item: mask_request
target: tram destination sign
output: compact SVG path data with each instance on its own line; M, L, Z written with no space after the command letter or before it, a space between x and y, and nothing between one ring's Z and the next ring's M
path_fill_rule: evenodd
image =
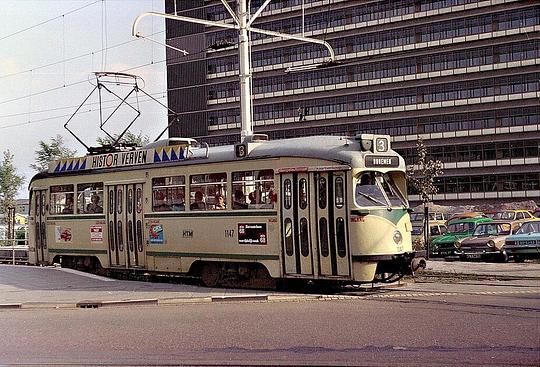
M365 159L365 166L370 168L377 167L399 167L399 157L395 156L384 156L368 155Z
M49 166L49 173L54 173L75 172L98 169L104 169L125 167L185 160L188 155L188 147L179 145L119 152L114 152L105 154L93 155L84 157L64 159L52 162Z

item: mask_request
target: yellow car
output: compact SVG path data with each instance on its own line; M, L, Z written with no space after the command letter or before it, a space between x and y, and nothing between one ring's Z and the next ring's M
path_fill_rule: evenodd
M492 218L495 220L508 220L512 221L517 220L527 220L534 219L534 216L530 211L526 210L504 210L496 212Z

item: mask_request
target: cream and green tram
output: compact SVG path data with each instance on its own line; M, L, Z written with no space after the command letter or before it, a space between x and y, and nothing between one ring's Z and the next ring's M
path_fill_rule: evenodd
M232 146L204 147L189 139L166 139L136 150L118 151L52 162L48 170L38 174L31 180L30 239L30 263L46 265L55 264L85 270L112 273L124 272L148 274L186 274L200 277L204 285L268 285L280 279L297 279L351 283L381 281L390 281L419 268L424 262L421 254L412 250L404 159L390 149L390 137L382 135L361 134L355 137L311 137L274 141L252 141Z

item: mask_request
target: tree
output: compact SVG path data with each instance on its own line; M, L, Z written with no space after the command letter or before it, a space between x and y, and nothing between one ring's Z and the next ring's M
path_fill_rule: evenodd
M421 198L424 208L424 242L426 250L426 255L429 259L429 204L433 195L437 193L438 190L434 183L435 178L443 174L443 163L439 160L435 160L427 159L427 149L424 144L423 140L419 137L416 144L417 156L417 163L407 167L407 178L410 185L417 191Z
M3 152L4 158L2 162L0 162L0 213L7 213L7 208L16 206L16 196L19 189L22 185L24 181L24 176L18 175L13 163L14 156L8 150Z
M147 135L143 135L141 131L137 135L129 131L127 131L122 137L118 143L129 145L142 146L149 144L149 138ZM119 134L115 134L112 139L108 136L102 138L100 137L96 139L97 143L102 146L111 145L119 138Z
M66 147L62 136L57 134L56 137L51 138L50 144L43 141L39 141L39 149L35 151L35 164L31 164L30 167L39 172L48 168L49 163L55 160L69 158L71 158L75 156L77 152Z

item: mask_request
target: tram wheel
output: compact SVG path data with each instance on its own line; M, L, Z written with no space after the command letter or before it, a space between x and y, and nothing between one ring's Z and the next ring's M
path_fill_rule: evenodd
M221 276L221 266L216 263L205 263L202 268L201 273L201 280L203 285L207 287L216 287L219 283Z

